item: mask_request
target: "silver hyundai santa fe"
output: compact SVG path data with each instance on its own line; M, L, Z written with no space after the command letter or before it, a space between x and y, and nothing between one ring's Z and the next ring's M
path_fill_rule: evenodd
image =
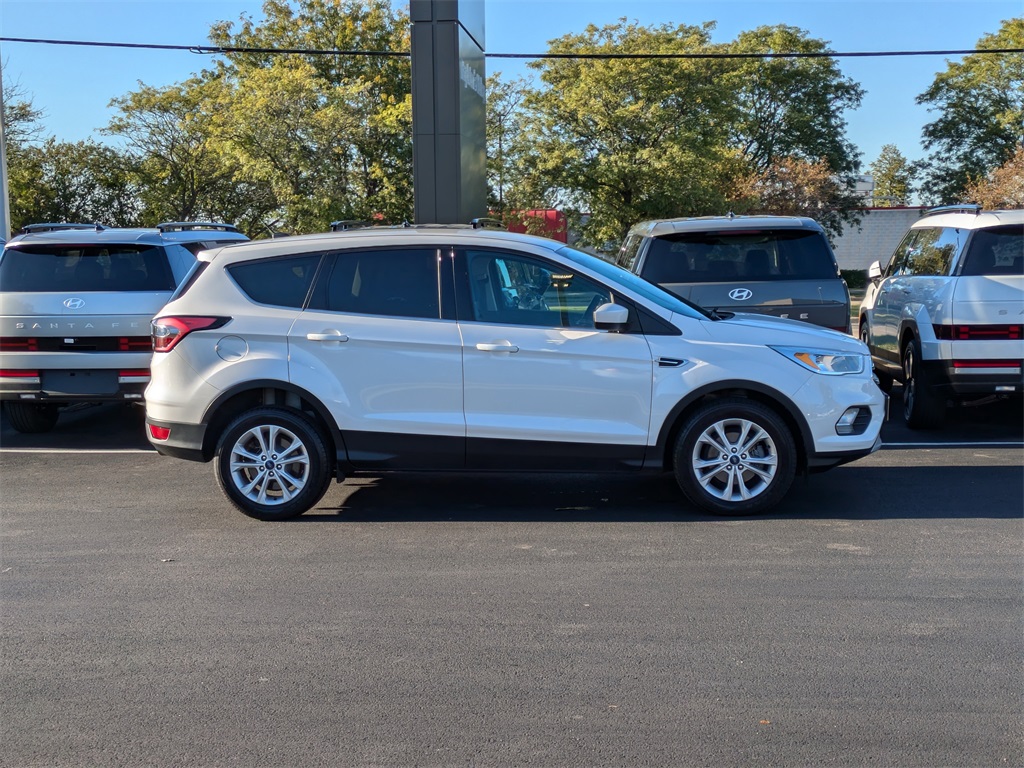
M21 234L7 242L0 258L0 396L10 425L20 433L46 432L56 425L60 410L72 404L109 401L140 402L148 380L151 355L150 321L191 268L200 249L249 239L229 225L191 222L166 222L155 228L125 229L95 225L55 223L27 225Z
M317 504L331 483L354 473L400 470L671 471L689 501L715 514L736 515L764 512L783 499L797 473L828 469L876 450L886 400L872 377L867 349L857 338L802 322L751 314L713 315L616 266L550 239L454 226L372 228L235 245L201 253L193 272L154 320L152 378L145 392L147 437L161 455L212 463L227 498L245 514L267 521L297 516Z

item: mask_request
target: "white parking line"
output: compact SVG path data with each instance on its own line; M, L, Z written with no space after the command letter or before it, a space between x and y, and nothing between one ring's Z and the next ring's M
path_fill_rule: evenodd
M963 441L959 442L899 442L883 443L881 448L946 448L969 447L1019 447L1024 448L1024 441L996 441L992 442L976 441Z
M78 454L82 453L99 454L151 454L155 456L159 455L155 450L139 449L90 449L86 448L74 449L15 448L0 448L0 453L31 454Z

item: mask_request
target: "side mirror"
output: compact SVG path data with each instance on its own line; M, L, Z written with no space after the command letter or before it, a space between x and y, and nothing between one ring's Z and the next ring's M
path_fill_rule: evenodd
M879 279L882 273L880 263L879 261L874 261L868 268L867 273L868 279L873 281Z
M628 327L629 319L629 311L625 306L607 303L596 308L593 313L594 325L596 329L614 332L620 332L624 330Z

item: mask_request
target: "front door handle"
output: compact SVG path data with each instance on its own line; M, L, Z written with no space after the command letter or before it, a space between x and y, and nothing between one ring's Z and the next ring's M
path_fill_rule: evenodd
M318 333L307 333L306 336L307 340L311 341L328 342L347 342L350 337L334 329Z
M507 341L500 341L502 342L484 343L480 343L476 344L476 348L481 351L499 352L514 353L519 351L519 347L514 345Z

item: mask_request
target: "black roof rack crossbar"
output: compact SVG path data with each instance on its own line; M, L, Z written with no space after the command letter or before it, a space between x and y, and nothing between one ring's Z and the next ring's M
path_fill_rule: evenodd
M224 223L212 222L190 222L181 221L177 222L163 222L157 225L157 229L162 233L170 231L209 230L214 230L237 233L241 231L236 226Z
M100 231L106 228L98 223L34 223L23 226L20 231L21 234L41 233L54 231L71 230L91 230Z
M959 204L955 204L939 206L929 209L921 214L922 218L929 216L950 213L972 213L976 215L980 214L982 210L982 206L977 204L963 203Z

